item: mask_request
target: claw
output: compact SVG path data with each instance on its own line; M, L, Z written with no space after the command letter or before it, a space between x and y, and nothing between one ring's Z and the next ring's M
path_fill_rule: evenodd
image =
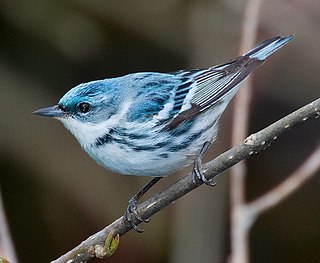
M204 174L203 169L201 158L199 155L195 160L193 172L193 183L198 186L202 184L203 183L211 187L216 185L216 182L213 181L213 179L207 179Z
M126 227L132 227L136 232L140 233L144 232L144 229L140 229L134 222L135 221L144 222L146 223L150 221L150 219L143 219L137 212L137 200L134 198L133 198L129 200L127 209L126 210L124 215Z
M216 184L217 183L213 182L213 179L209 179L209 181L205 176L203 170L202 162L201 159L206 150L209 148L210 144L210 142L208 141L203 144L202 148L199 153L194 162L193 177L193 184L197 186L201 185L203 183L209 186L215 186Z

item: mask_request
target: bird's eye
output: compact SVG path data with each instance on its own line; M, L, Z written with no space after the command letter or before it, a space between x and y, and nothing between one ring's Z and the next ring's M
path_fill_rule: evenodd
M90 111L91 107L91 106L90 104L86 102L83 102L79 104L78 107L79 111L82 113L86 113Z

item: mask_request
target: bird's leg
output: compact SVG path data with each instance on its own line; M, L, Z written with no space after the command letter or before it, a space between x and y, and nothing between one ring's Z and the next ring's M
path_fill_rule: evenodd
M199 153L195 159L194 163L193 176L193 182L195 185L199 185L203 183L210 186L215 186L216 184L217 183L213 182L213 179L208 180L204 175L203 170L202 163L201 159L206 150L209 148L210 144L208 141L204 143Z
M138 228L138 227L134 222L135 219L141 222L149 222L149 219L142 219L138 214L136 208L137 210L137 204L138 202L145 193L161 179L164 177L155 177L150 181L137 193L129 200L127 208L125 212L124 217L128 225L129 226L133 228L136 232L142 233L144 230Z

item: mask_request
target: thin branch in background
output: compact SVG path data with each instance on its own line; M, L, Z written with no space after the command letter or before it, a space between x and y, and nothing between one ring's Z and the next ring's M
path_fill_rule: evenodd
M251 218L250 222L252 221L264 212L273 207L277 205L299 188L311 178L316 172L320 170L320 144L316 149L299 168L295 171L286 179L281 183L269 192L258 198L247 205L248 214Z
M273 189L250 203L246 203L245 196L245 188L246 166L244 160L232 168L231 173L231 248L230 263L245 263L249 262L249 243L248 238L250 229L255 221L262 213L275 206L281 202L300 187L314 175L320 168L320 144L318 147L297 170L281 183ZM246 82L246 86L241 89L236 98L234 118L234 124L232 142L234 144L244 138L248 132L249 114L249 107L251 99L251 78ZM248 0L245 13L241 45L241 54L245 50L250 49L254 44L257 32L259 11L262 1L258 0ZM289 123L285 126L290 127Z
M248 237L246 229L246 217L242 214L246 211L242 208L245 202L245 189L246 167L245 161L242 161L231 169L230 187L231 215L231 262L235 263L240 262L248 262ZM233 121L232 145L234 145L245 138L248 133L249 117L249 110L251 99L252 78L250 76L243 84L235 99ZM258 27L258 21L259 11L262 4L262 0L248 0L246 5L243 24L241 44L240 45L240 54L244 54L246 50L250 50L255 44Z
M299 125L304 124L306 120L316 118L320 116L320 98L288 115L257 133L253 134L241 143L235 146L204 165L204 174L207 179L211 179L229 168L244 159L263 150L273 142L278 137ZM51 263L60 263L71 262L73 263L86 262L95 257L104 257L98 252L103 250L106 239L111 232L113 236L123 235L132 229L126 225L124 217L120 217L107 227L90 237L79 245L56 260ZM192 172L164 190L137 206L137 213L144 219L149 218L156 213L186 194L198 187L193 182ZM141 222L135 222L137 225Z
M13 243L10 233L8 224L3 203L1 191L0 192L0 256L5 258L9 260L9 262L13 263L17 263L18 262Z

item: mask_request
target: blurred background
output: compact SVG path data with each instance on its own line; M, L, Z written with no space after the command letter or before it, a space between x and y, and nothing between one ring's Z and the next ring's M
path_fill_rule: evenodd
M131 1L67 0L63 1L43 0L0 0L0 100L1 104L0 125L0 184L11 232L20 262L48 262L58 257L123 214L129 198L147 182L150 178L121 176L110 173L92 161L82 150L74 138L58 121L32 116L32 111L42 107L54 105L65 92L79 83L141 71L156 71L163 72L216 65L238 56L244 10L246 0L195 0ZM259 130L298 108L319 97L320 69L320 5L318 0L268 0L262 4L257 42L276 35L295 34L294 40L270 58L266 64L254 74L254 96L251 108L250 133ZM120 246L112 258L91 262L147 262L151 263L174 262L227 262L229 251L229 199L228 173L219 176L216 188L201 187L154 216L148 225L142 225L146 230L142 235L132 231L120 238ZM252 262L319 262L320 250L320 179L319 174L279 206L266 213L255 224L250 234L250 252ZM277 184L298 167L320 141L320 121L310 121L278 140L265 151L249 159L247 199L252 200ZM205 156L208 160L230 147L232 103L223 116L219 136L214 146ZM183 171L162 181L150 194L160 190L187 172Z

